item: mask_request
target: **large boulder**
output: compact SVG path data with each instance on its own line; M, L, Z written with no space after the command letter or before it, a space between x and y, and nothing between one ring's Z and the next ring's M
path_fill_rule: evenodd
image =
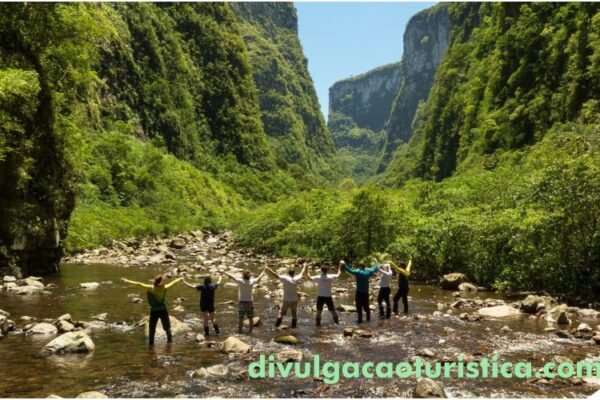
M500 306L489 307L478 309L477 313L482 316L494 318L499 318L512 317L522 315L522 313L517 309L508 305L498 305Z
M31 286L39 288L41 290L45 289L45 286L39 279L31 277L29 277L25 279L22 281L26 284L23 286Z
M27 331L29 334L50 335L55 335L59 332L58 331L57 327L49 323L43 322L34 325Z
M468 278L464 274L460 273L451 273L443 276L440 282L441 287L446 290L458 290L460 283L468 282Z
M459 291L464 292L469 292L474 293L472 292L477 292L478 289L477 286L476 286L471 283L467 282L462 282L464 283L459 284L458 289Z
M109 397L100 392L96 391L87 391L89 392L85 392L78 395L77 398L107 398Z
M218 365L211 366L207 368L207 372L209 376L218 377L223 377L228 375L229 371L228 367L227 366L222 364L218 364Z
M171 332L173 336L180 336L192 331L191 326L178 320L178 319L170 315ZM166 340L166 333L162 327L161 323L159 320L155 334L155 340ZM149 317L147 316L138 321L138 326L144 325L144 332L146 337L149 337Z
M292 335L284 335L274 338L274 342L282 344L295 345L299 343L299 341L296 336Z
M180 237L175 237L177 238L172 239L170 243L170 247L176 249L183 249L186 245L186 241L185 239Z
M416 385L411 394L411 398L447 398L446 394L443 389L439 384L432 380L428 378L419 379Z
M568 316L568 307L565 303L554 307L547 313L545 318L547 322L554 323L561 325L569 325L571 322Z
M43 356L47 356L55 354L74 353L87 353L92 351L95 349L95 345L90 337L82 331L76 332L68 332L56 338L47 344L39 353Z
M276 354L276 359L281 362L287 363L288 362L299 362L303 360L303 354L301 351L292 349L288 349L280 352Z
M225 353L246 353L250 351L250 346L239 339L232 337L228 337L224 342L221 351Z
M521 303L520 310L526 313L534 314L541 310L549 310L557 304L556 300L549 296L528 295Z

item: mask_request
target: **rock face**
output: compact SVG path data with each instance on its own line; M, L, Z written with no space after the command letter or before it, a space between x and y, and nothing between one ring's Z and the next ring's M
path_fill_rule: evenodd
M451 273L443 276L440 282L441 288L448 290L457 290L461 283L468 282L468 278L464 274L460 273Z
M47 356L55 354L72 353L87 353L92 351L95 349L95 345L89 336L83 332L79 331L80 332L68 332L56 338L50 342L40 351L40 355Z
M385 128L386 134L386 141L382 159L376 172L383 172L389 163L395 151L401 143L408 141L412 135L412 122L419 102L426 99L432 86L437 68L447 50L449 41L449 34L451 26L446 5L438 5L414 15L407 25L404 35L404 48L401 62L402 66L400 86L392 108Z
M445 398L447 397L442 387L434 381L428 378L421 378L417 383L411 394L411 398Z
M358 76L336 82L329 90L329 108L330 120L334 113L340 113L350 117L357 127L369 129L373 131L379 131L383 128L391 110L392 103L398 92L402 76L402 70L401 63L394 63L377 68Z
M233 2L229 4L237 20L239 29L247 47L255 84L258 90L260 113L265 132L271 139L272 149L278 162L297 165L308 170L319 170L325 167L326 158L334 154L334 145L325 123L298 35L298 26L296 10L292 3L280 2Z

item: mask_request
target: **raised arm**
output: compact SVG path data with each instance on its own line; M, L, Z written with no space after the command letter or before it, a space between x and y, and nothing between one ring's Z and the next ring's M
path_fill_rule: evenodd
M307 264L305 262L303 265L303 270L302 268L301 273L293 277L294 281L299 281L305 276L305 272L307 268Z
M224 272L224 276L225 275L235 282L236 283L238 282L238 278L237 278L233 275L228 272Z
M269 267L265 267L261 273L256 279L255 282L258 282L264 277L265 273L265 269Z
M264 271L268 272L271 275L275 278L278 279L279 277L279 275L274 271L270 268L269 267L265 267Z
M310 275L307 268L306 268L303 270L304 276L312 281L314 281L315 278Z
M343 266L344 270L349 273L353 275L357 275L356 271L354 270L343 261L341 261L340 266ZM338 276L340 276L341 272L339 269Z
M370 273L372 274L376 273L379 269L379 264L375 258L372 266L369 270Z
M336 278L339 278L341 276L342 272L342 266L345 266L345 262L342 260L341 260L338 266L338 270L336 276Z
M221 274L220 273L219 278L217 282L217 285L220 285L222 281L223 275Z
M148 289L152 289L154 285L146 284L140 282L129 280L125 278L121 278L122 281L128 284L129 284L140 287L141 288Z
M411 255L409 259L409 261L407 267L407 276L410 275L413 262L413 256Z
M389 261L389 262L393 269L397 271L399 273L404 275L408 277L410 275L410 271L407 271L397 266L393 261Z
M173 286L181 281L183 281L183 278L178 278L169 283L165 285L166 290L167 289Z
M184 280L183 279L183 283L187 286L193 289L196 289L196 285L191 284Z

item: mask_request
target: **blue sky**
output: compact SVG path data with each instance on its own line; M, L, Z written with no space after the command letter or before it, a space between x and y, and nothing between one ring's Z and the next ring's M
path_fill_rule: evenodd
M299 35L319 99L324 116L327 118L328 108L328 90L336 81L360 74L379 66L400 60L403 48L402 39L406 24L414 14L435 4L430 2L378 3L334 3L296 2Z

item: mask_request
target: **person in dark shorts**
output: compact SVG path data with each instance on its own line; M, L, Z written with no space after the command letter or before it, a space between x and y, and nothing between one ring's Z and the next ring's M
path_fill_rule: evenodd
M321 275L315 276L309 276L307 270L305 273L308 278L317 284L317 293L318 291L317 303L316 326L320 326L322 313L325 304L331 313L335 324L339 324L339 318L335 309L332 297L332 282L341 275L342 262L339 263L337 274L328 274L328 266L321 266Z
M191 288L198 290L200 293L200 309L203 316L203 323L205 336L209 336L209 318L212 323L216 336L220 333L218 325L215 318L215 292L222 280L222 275L220 275L216 284L212 284L212 280L210 276L204 277L204 284L193 285L184 280L184 284Z
M404 314L408 314L408 301L409 285L408 278L411 273L411 269L414 257L410 256L408 266L404 263L400 263L400 266L398 266L390 260L389 263L396 272L398 272L398 290L394 296L393 301L393 310L394 314L398 315L399 310L399 301L401 298L403 303L404 309Z
M389 319L391 316L391 304L390 300L392 271L389 263L384 263L379 270L381 277L379 285L379 289L377 301L378 303L380 318L383 319ZM383 303L385 302L386 306L385 313Z
M247 270L243 271L242 280L233 275L226 272L224 273L234 281L232 282L238 285L238 298L239 302L238 313L238 333L243 333L243 322L245 317L247 317L249 321L249 334L251 334L253 330L253 319L254 315L253 298L253 291L254 287L262 278L265 274L264 268L260 275L256 278L252 278L251 271Z
M358 319L357 323L361 324L363 321L363 309L366 314L366 321L369 322L370 318L369 291L369 278L379 270L379 265L375 259L372 267L368 269L366 267L363 263L359 263L358 269L353 269L343 261L341 262L346 272L355 276L356 282L355 304L358 315Z
M165 276L161 274L155 277L152 285L146 284L139 282L133 281L123 278L121 280L126 283L134 285L147 290L147 297L149 305L151 306L149 324L149 346L153 346L154 342L156 328L159 318L163 329L166 332L168 343L172 343L172 336L169 315L165 299L167 289L168 289L183 279L184 278L179 278L167 284Z

